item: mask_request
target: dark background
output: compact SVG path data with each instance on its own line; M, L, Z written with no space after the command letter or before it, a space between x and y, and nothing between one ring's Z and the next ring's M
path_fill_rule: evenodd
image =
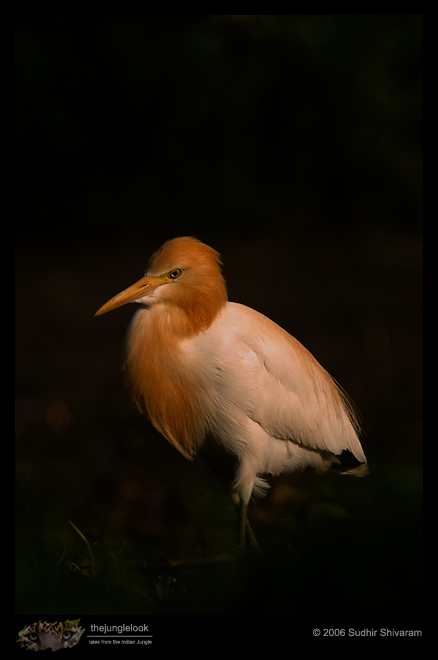
M421 16L308 16L116 15L89 16L17 16L16 43L16 209L17 611L23 614L322 614L418 614L420 610L421 458L421 411L422 21ZM134 309L132 305L95 319L92 315L105 301L143 275L150 254L167 239L192 234L221 251L230 299L249 305L275 320L304 344L351 395L361 412L371 475L362 480L332 475L314 479L304 475L279 479L267 500L253 507L251 515L263 554L204 566L200 559L230 550L235 540L236 514L224 488L199 461L187 462L154 431L129 398L121 374L123 336ZM170 569L168 559L186 562Z

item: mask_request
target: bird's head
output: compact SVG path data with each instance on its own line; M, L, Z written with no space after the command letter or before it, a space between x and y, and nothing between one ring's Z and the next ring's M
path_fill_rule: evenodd
M173 305L184 311L197 330L208 327L214 319L227 299L226 285L220 269L220 255L212 248L192 237L179 237L166 242L151 258L148 270L143 278L109 300L96 312L96 316L104 314L127 303L134 302L149 306L159 304Z

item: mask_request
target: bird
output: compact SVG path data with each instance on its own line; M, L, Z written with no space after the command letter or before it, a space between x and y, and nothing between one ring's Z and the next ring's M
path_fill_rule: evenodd
M251 496L264 496L270 488L265 476L311 469L321 472L337 467L341 473L363 476L368 472L367 461L360 441L361 429L356 411L346 393L301 343L273 321L250 307L228 300L220 253L191 235L169 240L152 255L145 276L106 302L94 315L99 316L130 302L141 305L132 317L127 336L124 369L128 388L140 411L145 413L155 428L186 458L191 459L201 451L208 437L232 458L235 465L232 484L233 497L239 513L238 540L241 546L258 546L248 518L248 506ZM344 468L342 459L346 456L353 460Z

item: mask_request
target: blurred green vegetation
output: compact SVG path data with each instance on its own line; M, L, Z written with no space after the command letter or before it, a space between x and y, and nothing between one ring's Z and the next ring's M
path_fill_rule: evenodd
M421 551L422 309L422 17L413 15L169 16L18 16L16 28L16 132L17 198L16 211L17 611L21 613L184 613L231 614L286 613L419 614ZM125 308L99 320L92 315L103 302L141 275L151 254L164 240L179 235L195 235L222 252L230 298L258 309L295 335L352 395L362 413L370 475L361 481L328 474L320 480L304 475L277 481L268 500L254 505L251 515L263 554L207 566L200 559L234 548L236 517L227 492L198 461L190 463L164 442L138 413L124 389L120 372L123 336L133 310ZM89 551L70 519L92 547L95 570L91 576ZM199 565L167 566L168 560L194 561L199 556Z

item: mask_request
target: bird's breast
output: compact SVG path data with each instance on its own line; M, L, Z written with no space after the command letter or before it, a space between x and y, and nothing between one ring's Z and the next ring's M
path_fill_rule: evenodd
M197 347L199 340L182 336L164 319L160 318L152 309L140 308L134 316L128 334L125 367L126 379L132 395L140 409L146 413L157 430L186 457L192 457L205 436L214 408L214 376L212 372L214 360L205 360L205 356Z

